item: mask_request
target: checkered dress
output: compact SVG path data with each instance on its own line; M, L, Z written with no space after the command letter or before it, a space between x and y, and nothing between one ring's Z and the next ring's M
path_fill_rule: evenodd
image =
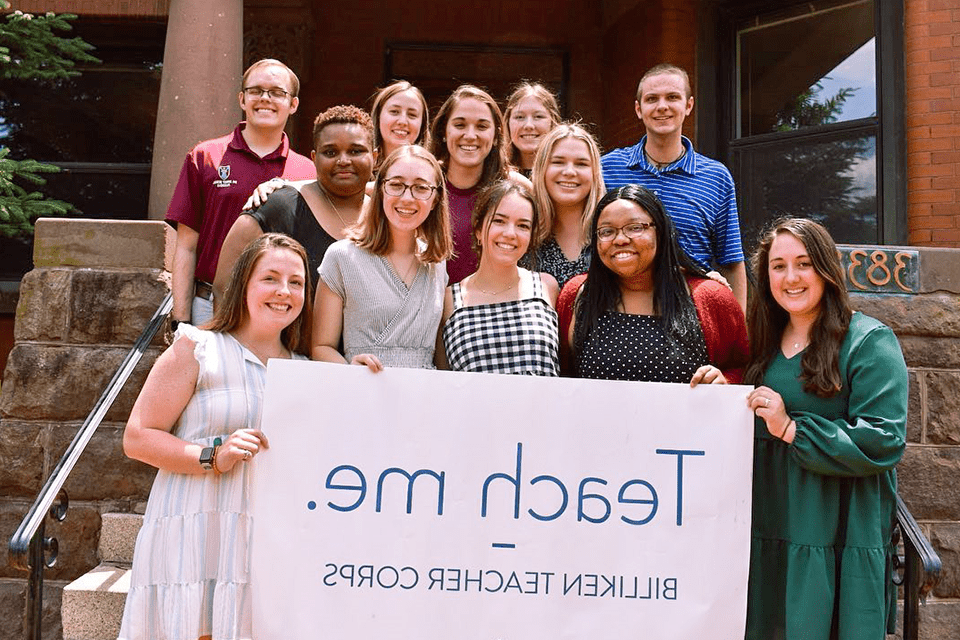
M539 273L532 274L534 297L521 300L471 306L464 306L459 282L452 286L454 310L444 327L442 336L450 370L529 375L555 376L559 374L558 348L560 344L557 313L545 299Z

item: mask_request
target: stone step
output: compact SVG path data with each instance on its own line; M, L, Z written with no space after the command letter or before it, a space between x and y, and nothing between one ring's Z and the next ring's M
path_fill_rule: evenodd
M101 564L65 587L62 594L61 611L63 640L115 640L118 636L124 605L130 582L130 569L107 564Z
M138 514L120 513L107 513L102 516L101 532L98 548L98 554L101 563L119 565L132 563L135 542L143 521L143 516Z

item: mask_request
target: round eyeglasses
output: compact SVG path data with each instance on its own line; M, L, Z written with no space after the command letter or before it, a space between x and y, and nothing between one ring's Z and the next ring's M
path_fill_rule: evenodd
M383 183L383 190L385 194L394 197L401 197L408 188L413 198L424 201L429 200L438 187L433 185L419 184L419 183L410 185L398 180L388 180Z
M620 227L605 226L598 228L597 233L599 241L608 242L614 240L621 231L626 238L635 238L641 235L649 229L655 227L654 223L648 223L642 222L640 223L633 223Z

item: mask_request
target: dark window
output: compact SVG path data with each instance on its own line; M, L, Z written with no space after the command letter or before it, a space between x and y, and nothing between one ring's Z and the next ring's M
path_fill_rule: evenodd
M872 0L823 0L785 6L781 3L753 4L749 11L732 11L732 68L730 162L740 195L741 225L745 247L751 248L764 224L783 215L808 216L824 223L838 242L866 244L897 242L906 231L900 221L902 204L891 181L904 160L890 140L897 128L885 125L882 106L895 98L898 88L879 81L890 76L895 59L889 49L896 46L881 27L893 21L897 2L876 3Z
M81 75L68 80L51 82L19 81L5 83L0 93L0 145L9 147L14 158L30 158L61 167L62 172L46 176L48 181L40 190L49 197L66 201L76 208L75 216L99 218L147 219L150 169L166 26L164 22L149 20L97 21L89 18L73 21L74 31L63 35L69 37L78 36L96 47L93 52L103 63L80 67ZM32 267L30 260L32 239L4 239L0 244L5 259L0 262L0 279L17 279ZM5 256L22 256L18 261Z

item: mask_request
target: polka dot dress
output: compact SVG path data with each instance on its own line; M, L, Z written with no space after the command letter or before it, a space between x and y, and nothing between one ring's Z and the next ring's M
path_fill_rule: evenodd
M579 358L579 377L596 379L683 383L688 383L698 368L709 363L702 331L698 328L694 335L687 336L683 343L671 340L662 327L658 316L610 313L601 317L596 328L586 338Z

